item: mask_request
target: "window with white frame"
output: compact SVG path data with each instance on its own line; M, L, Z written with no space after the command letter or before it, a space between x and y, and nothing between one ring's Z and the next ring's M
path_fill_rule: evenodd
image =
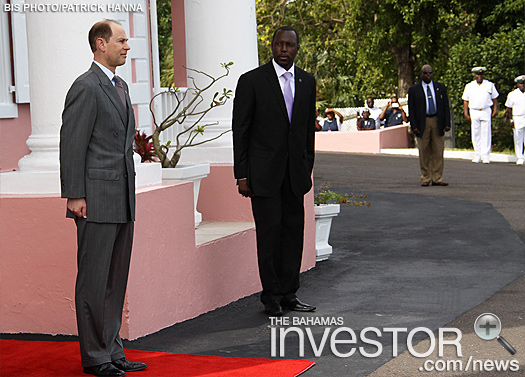
M14 118L18 116L17 103L29 103L29 82L27 44L27 35L25 22L25 14L21 12L10 12L0 11L0 118ZM24 0L11 0L11 4L21 2ZM11 33L9 29L9 18L11 18ZM12 50L11 47L11 37L12 39Z
M12 77L11 64L10 42L9 38L10 34L9 29L8 18L10 13L1 11L0 14L0 118L13 118L18 116L17 107L13 100L13 94L14 89Z

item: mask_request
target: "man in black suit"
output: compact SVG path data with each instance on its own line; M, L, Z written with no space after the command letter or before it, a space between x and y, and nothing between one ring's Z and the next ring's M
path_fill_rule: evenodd
M282 315L282 309L301 311L314 311L315 307L300 301L295 294L300 287L299 276L303 249L304 215L303 197L312 187L311 176L314 162L315 106L316 83L314 77L294 65L294 60L299 48L299 35L293 28L285 26L276 30L272 40L272 61L241 76L237 84L233 112L234 170L240 194L251 199L256 228L257 248L259 271L262 287L261 300L265 307L265 313L274 316Z
M420 169L422 174L420 178L421 186L426 187L430 185L445 186L449 185L443 179L444 160L443 156L444 150L444 133L450 131L450 110L448 94L445 85L432 80L433 72L431 65L423 65L421 72L422 81L410 87L408 93L409 119L413 133L417 138L417 144L419 151L419 155Z
M133 143L135 128L135 121L127 84L115 74L116 67L125 63L129 47L124 29L117 21L107 20L94 24L87 36L94 55L94 61L88 71L75 80L67 95L63 112L60 136L61 196L67 199L67 217L74 218L77 226L78 268L75 292L76 313L82 364L85 373L100 376L125 376L126 372L145 369L147 364L127 361L119 333L130 262L133 237L135 210L135 176L133 156Z

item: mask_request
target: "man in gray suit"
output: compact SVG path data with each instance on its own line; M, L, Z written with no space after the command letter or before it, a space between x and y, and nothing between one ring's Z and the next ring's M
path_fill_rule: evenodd
M135 131L135 119L126 83L115 75L116 67L125 63L129 47L124 29L118 22L110 20L95 23L87 36L94 55L94 61L88 71L76 79L67 94L60 133L61 196L67 199L67 217L74 218L77 226L78 252L77 256L78 270L75 293L76 312L82 364L85 373L100 376L125 376L126 372L145 369L147 364L126 360L119 333L130 262L133 237L135 210L135 176L132 145Z

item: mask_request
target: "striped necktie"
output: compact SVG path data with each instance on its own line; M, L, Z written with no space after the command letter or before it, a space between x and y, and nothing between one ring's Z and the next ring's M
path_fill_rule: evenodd
M122 83L119 77L115 75L113 79L115 83L115 87L120 98L123 104L124 108L128 108L127 107L124 90Z

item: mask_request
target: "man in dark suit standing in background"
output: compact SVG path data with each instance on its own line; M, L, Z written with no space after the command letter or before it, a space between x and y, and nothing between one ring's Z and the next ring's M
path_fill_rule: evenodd
M117 21L107 20L94 24L88 35L90 46L94 54L94 61L88 71L75 80L67 95L63 112L60 136L61 196L67 199L67 217L74 218L77 226L78 266L75 294L76 312L82 364L85 373L100 376L125 376L126 372L145 369L147 364L127 361L119 333L120 329L132 247L135 211L135 174L132 148L135 130L135 121L127 84L115 74L116 67L125 64L129 47L124 29Z
M444 160L443 156L444 152L444 133L450 131L450 111L449 100L446 88L444 84L432 81L433 71L431 65L423 65L421 72L422 81L410 87L408 93L409 119L413 133L417 138L417 143L419 154L420 169L422 174L420 178L421 186L426 187L430 185L445 186L449 185L443 179Z
M311 176L314 162L315 104L316 86L314 77L294 65L294 60L299 48L299 35L293 28L285 26L276 30L272 40L272 61L241 76L237 84L233 112L234 170L240 194L251 199L256 228L258 263L262 287L261 300L265 307L265 313L272 316L282 316L282 309L301 311L314 311L315 307L300 301L295 295L300 285L299 278L303 249L304 217L303 197L312 187Z

